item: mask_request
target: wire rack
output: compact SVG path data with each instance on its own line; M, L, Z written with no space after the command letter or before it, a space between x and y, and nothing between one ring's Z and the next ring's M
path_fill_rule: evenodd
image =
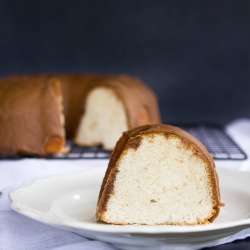
M206 146L208 150L215 160L237 160L239 161L244 160L248 157L241 148L232 139L229 135L225 133L224 129L220 126L215 124L175 124L182 128L191 134L198 139ZM59 154L51 156L43 157L44 158L53 160L54 159L108 159L111 153L111 151L104 150L102 147L80 147L72 143L72 141L67 141L67 145L70 147L70 151L66 154ZM16 160L26 158L39 158L37 157L30 157L17 156L13 157L1 157L0 159L4 160L9 159Z
M247 155L245 153L240 147L225 131L223 127L215 124L184 124L179 126L190 133L195 137L201 141L206 147L215 160L243 160L247 159Z

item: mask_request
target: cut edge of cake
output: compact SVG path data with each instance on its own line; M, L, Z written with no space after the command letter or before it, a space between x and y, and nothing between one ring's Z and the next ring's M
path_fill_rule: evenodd
M128 129L128 123L126 110L123 103L112 89L108 87L101 86L97 86L90 91L86 99L85 107L85 111L79 123L78 127L74 141L77 145L84 146L94 146L101 145L108 150L112 150L117 140L123 132Z
M63 99L60 80L54 77L51 77L50 82L51 88L56 98L56 103L55 103L58 109L59 117L56 119L59 119L59 124L60 122L61 126L60 130L58 130L59 134L55 134L49 135L46 139L46 140L44 148L45 154L54 154L65 153L69 151L69 149L65 144L65 119L64 114Z

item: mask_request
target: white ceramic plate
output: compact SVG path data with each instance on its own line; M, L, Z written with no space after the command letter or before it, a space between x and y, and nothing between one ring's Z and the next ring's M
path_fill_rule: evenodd
M238 172L219 168L218 172L220 179L220 184L222 200L226 205L222 208L220 213L214 222L208 225L194 226L139 226L135 225L123 226L112 225L97 223L94 216L97 199L101 183L106 169L98 167L81 173L61 176L54 176L37 180L27 186L17 189L10 193L11 206L15 211L41 222L77 233L86 237L104 241L112 244L119 249L175 249L186 248L190 246L197 248L218 244L224 238L250 227L250 173Z

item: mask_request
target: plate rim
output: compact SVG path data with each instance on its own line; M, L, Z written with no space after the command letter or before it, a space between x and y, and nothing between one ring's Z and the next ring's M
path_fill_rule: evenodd
M25 216L33 219L40 222L54 226L59 227L73 228L88 231L103 233L112 233L119 234L117 233L152 234L191 234L211 232L211 231L215 232L237 228L241 230L248 228L250 228L250 214L249 218L238 220L232 222L228 222L222 223L220 225L211 223L206 225L188 226L164 225L151 226L147 225L116 225L101 223L96 223L96 224L85 222L78 222L74 220L70 220L66 221L58 218L48 213L43 213L38 210L28 207L24 204L18 200L18 195L42 181L47 180L73 177L82 173L87 174L85 173L91 174L91 172L102 171L105 173L106 168L100 167L95 167L89 169L69 174L65 174L53 175L36 179L26 184L20 186L11 191L9 194L10 207L15 211ZM250 176L250 172L246 172L229 169L220 166L220 170L228 172L232 174L246 174Z

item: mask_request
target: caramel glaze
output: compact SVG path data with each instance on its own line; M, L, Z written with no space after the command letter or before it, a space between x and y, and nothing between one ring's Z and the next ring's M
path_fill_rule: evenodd
M118 164L122 157L126 152L130 148L137 149L140 144L142 137L148 135L161 134L167 137L172 136L180 138L183 141L187 148L190 148L193 152L195 154L205 162L207 167L207 171L209 176L210 184L212 188L213 206L213 214L207 220L207 222L212 222L217 216L219 212L221 204L220 201L220 194L219 190L218 177L213 160L209 153L203 144L194 137L188 133L181 129L170 125L160 124L153 125L148 125L142 126L135 128L123 133L123 134L117 143L113 152L110 159L107 170L105 174L99 195L96 213L96 219L99 221L105 221L103 217L105 212L108 201L112 194L114 186L115 178L118 171ZM206 222L202 221L201 224Z

